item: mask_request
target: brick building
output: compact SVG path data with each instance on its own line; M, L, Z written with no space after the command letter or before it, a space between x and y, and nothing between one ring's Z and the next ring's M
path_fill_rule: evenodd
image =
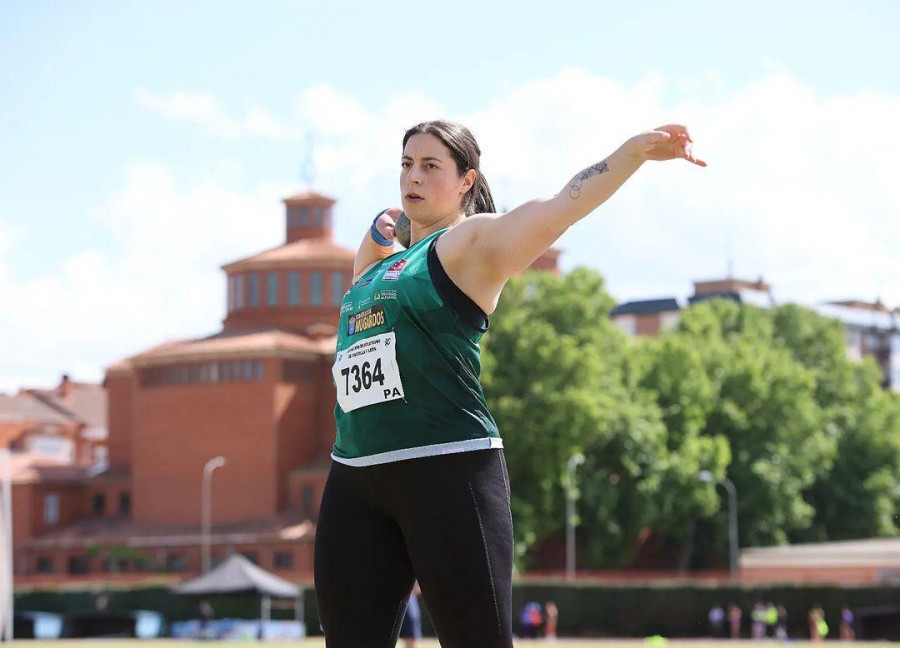
M14 454L15 569L18 583L52 581L115 572L114 578L139 579L144 572L198 572L202 566L201 491L205 464L218 456L226 462L211 475L211 557L213 565L238 551L264 568L298 580L311 580L315 522L335 434L333 411L335 398L331 374L341 300L350 283L355 252L333 242L333 199L307 191L285 200L285 243L276 247L224 265L226 305L222 330L202 338L164 342L107 367L104 393L109 402L103 416L104 435L98 461L77 463L62 457L38 457L20 452ZM556 272L559 251L550 249L533 267ZM0 424L0 442L11 436ZM34 396L24 406L41 407Z
M332 411L335 403L330 371L335 345L340 299L350 283L355 252L332 241L333 199L307 191L286 200L285 244L222 266L226 277L226 314L221 331L203 338L166 342L108 366L105 382L108 406L105 466L92 468L49 459L36 463L17 455L13 489L17 496L15 566L17 574L54 576L112 571L198 571L201 558L201 483L205 462L220 455L226 462L211 478L211 555L214 563L238 551L267 569L291 572L303 579L311 573L314 525L335 431Z

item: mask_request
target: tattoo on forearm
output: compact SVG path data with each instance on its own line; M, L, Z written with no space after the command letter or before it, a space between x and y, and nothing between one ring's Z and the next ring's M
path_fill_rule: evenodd
M569 185L569 195L571 199L577 199L580 195L583 182L593 176L602 174L608 171L607 163L604 161L596 164L584 170L572 179Z

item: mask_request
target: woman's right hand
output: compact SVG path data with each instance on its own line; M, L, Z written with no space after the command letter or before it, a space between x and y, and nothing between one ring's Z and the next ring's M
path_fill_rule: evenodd
M383 212L375 221L375 227L377 231L389 241L393 243L396 239L397 234L396 229L396 222L402 212L402 208L396 207L391 207Z

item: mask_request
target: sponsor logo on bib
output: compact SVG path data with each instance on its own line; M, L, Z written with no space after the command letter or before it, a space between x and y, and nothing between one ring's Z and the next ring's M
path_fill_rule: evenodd
M347 330L347 335L352 336L385 324L385 315L383 306L377 304L373 306L352 314L348 317Z
M394 281L398 280L400 274L408 262L406 259L402 259L393 263L383 274L382 279L386 281Z
M381 290L376 292L374 296L374 301L385 300L397 300L397 290Z

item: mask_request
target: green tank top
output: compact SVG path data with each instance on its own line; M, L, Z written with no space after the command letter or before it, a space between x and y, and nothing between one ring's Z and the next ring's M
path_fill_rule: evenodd
M461 318L442 298L430 276L427 250L444 229L371 267L343 296L335 362L332 371L338 399L335 411L337 434L331 457L336 461L358 466L502 446L496 423L488 410L479 378L481 366L479 342L484 332Z

